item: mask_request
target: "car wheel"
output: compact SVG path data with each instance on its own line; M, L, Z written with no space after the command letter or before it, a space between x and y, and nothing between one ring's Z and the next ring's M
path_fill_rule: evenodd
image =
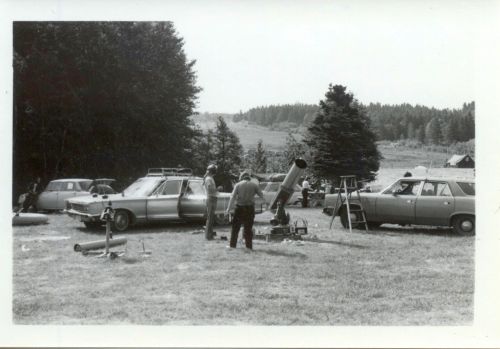
M347 207L343 207L340 213L341 223L344 228L349 228L349 225L347 213ZM351 222L359 221L363 220L363 216L362 218L361 212L351 212L350 214L351 218ZM352 223L352 228L358 229L362 229L364 228L364 224L358 223ZM352 207L351 209L357 209L353 207Z
M113 230L117 231L122 232L128 229L130 221L130 219L129 215L126 211L120 210L115 212L114 217L113 226Z
M218 214L216 215L215 216L215 223L218 225L226 225L230 223L230 220L229 215L222 214Z
M456 234L464 236L474 236L475 234L475 218L474 216L466 215L461 215L453 218L452 223L453 230Z
M89 229L97 229L101 227L102 225L102 223L100 222L84 222L85 227Z

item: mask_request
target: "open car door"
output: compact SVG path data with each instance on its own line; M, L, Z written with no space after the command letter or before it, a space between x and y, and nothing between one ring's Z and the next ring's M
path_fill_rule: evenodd
M182 218L198 218L203 219L206 215L206 195L205 190L203 186L203 181L199 179L191 179L193 180L188 180L187 185L183 194L180 199L179 212L179 216Z
M161 220L170 219L174 220L179 218L178 206L181 189L182 180L167 180L159 186L147 199L146 211L148 220Z

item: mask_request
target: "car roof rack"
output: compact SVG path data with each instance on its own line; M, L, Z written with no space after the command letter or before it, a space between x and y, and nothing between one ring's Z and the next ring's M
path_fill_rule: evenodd
M149 168L148 171L147 176L191 176L194 174L193 173L192 169L188 168Z

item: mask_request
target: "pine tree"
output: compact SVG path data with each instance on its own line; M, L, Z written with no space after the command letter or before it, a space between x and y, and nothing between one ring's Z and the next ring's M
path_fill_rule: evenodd
M257 142L257 147L251 168L254 173L266 173L267 171L267 159L262 139L259 139L258 144Z
M452 115L449 120L445 128L445 133L444 137L446 144L450 145L451 144L456 143L459 139L459 129L457 117L456 117Z
M416 137L416 133L415 128L413 122L410 121L408 124L407 129L407 135L409 139L415 139Z
M441 125L440 121L436 118L432 118L427 124L426 126L425 133L426 143L429 144L435 144L437 145L442 144L443 137L441 129Z
M416 133L416 139L422 144L426 143L425 142L425 130L423 125L421 125L421 126L417 128Z
M378 169L381 156L377 148L375 135L370 129L370 121L363 110L354 99L352 93L346 93L346 87L339 85L330 85L325 97L320 103L320 109L317 116L309 128L304 142L310 147L312 158L311 168L316 177L333 180L338 182L339 176L348 175L355 175L360 179L373 180Z
M215 177L216 184L223 186L223 191L232 191L232 186L231 182L235 172L238 172L242 157L243 149L237 135L231 130L230 130L225 121L220 115L217 120L216 129L213 136L214 146L214 156L218 169L217 174Z
M196 85L196 75L193 68L195 62L188 60L183 50L184 41L177 33L171 22L13 22L14 119L14 152L13 167L14 189L19 188L18 181L40 175L43 180L76 175L92 179L106 171L106 175L124 181L143 174L148 167L167 167L181 165L190 154L194 133L189 118L193 113L197 93L201 90Z

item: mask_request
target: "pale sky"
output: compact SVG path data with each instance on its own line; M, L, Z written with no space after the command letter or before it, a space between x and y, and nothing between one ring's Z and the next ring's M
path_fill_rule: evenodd
M181 10L175 24L179 33L185 40L185 49L189 58L197 60L196 67L199 84L205 90L199 95L198 112L236 112L260 105L292 103L316 103L323 98L329 83L346 85L362 103L377 102L394 104L404 102L442 108L460 108L463 102L474 101L474 51L479 29L478 24L488 11L491 3L466 1L385 1L355 2L299 1L237 2L231 1L219 6L201 8L194 6L190 10L197 15L185 17Z
M130 0L88 1L0 1L8 4L7 16L14 20L171 20L185 41L185 51L189 59L195 59L199 86L204 89L199 95L197 111L232 113L262 105L293 103L299 102L316 104L323 98L329 83L345 85L361 103L379 102L392 104L403 103L418 104L440 108L460 108L463 103L475 100L475 47L478 41L494 22L499 1L474 0L398 1L252 0L134 1Z

